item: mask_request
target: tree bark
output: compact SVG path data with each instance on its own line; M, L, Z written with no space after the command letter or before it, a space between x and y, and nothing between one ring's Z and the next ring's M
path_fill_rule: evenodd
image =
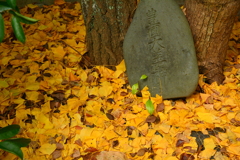
M192 32L194 38L198 61L199 71L207 77L207 82L211 83L215 81L219 84L224 80L223 71L224 62L226 54L228 47L228 43L229 39L235 19L240 8L240 0L186 0L185 2L187 18L189 22Z
M88 50L88 54L93 65L97 65L114 66L118 64L122 61L123 57L123 51L122 49L124 37L130 24L132 18L137 5L137 0L128 0L130 1L122 0L81 0L81 4L84 15L85 25L86 23L87 34L86 41Z

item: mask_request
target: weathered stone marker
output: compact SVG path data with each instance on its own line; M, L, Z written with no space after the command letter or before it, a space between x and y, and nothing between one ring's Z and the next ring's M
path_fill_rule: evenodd
M196 55L192 35L187 20L179 7L174 0L141 0L136 11L132 22L125 37L123 47L124 57L126 65L128 78L131 86L138 82L141 90L145 85L149 88L151 95L154 96L157 94L162 95L164 99L186 97L192 94L196 89L198 81L198 69ZM144 74L149 77L145 80L140 80L140 77Z

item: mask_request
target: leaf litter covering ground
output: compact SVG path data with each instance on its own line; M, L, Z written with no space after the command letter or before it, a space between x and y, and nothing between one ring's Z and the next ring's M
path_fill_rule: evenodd
M124 61L113 71L101 66L97 66L90 69L84 69L79 65L85 50L85 28L79 3L66 3L59 1L57 5L39 7L31 4L20 10L23 14L40 20L38 24L24 25L27 41L24 45L14 39L10 25L8 13L4 15L7 34L5 38L5 43L1 43L0 48L1 55L0 63L1 68L0 89L0 127L18 123L22 129L18 137L30 138L32 141L28 147L22 148L25 159L33 160L56 159L61 160L84 159L103 159L107 160L122 159L145 160L149 159L164 160L179 160L210 159L223 160L227 159L236 160L240 158L240 95L239 91L240 69L240 57L239 53L240 47L240 22L235 22L229 46L224 73L226 77L223 85L218 86L215 82L211 85L204 83L204 77L200 75L198 88L194 94L188 98L175 100L164 100L159 96L151 97L155 107L155 113L150 117L144 105L150 95L147 88L142 89L142 98L132 94L125 73ZM18 158L14 155L0 150L0 159L12 160Z

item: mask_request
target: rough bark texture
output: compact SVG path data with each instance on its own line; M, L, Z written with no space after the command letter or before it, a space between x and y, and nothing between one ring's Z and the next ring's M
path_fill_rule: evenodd
M137 0L128 0L130 1L122 0L81 0L82 10L83 10L85 22L87 30L87 35L86 39L88 51L91 61L92 65L104 65L106 66L119 64L123 58L122 48L123 44L124 37L130 24L132 18L137 5Z
M186 0L185 4L186 8L187 17L191 28L195 43L196 52L197 52L198 63L200 72L206 75L209 83L216 81L219 85L224 80L223 71L223 67L226 54L228 47L228 43L231 32L235 19L240 8L240 0Z

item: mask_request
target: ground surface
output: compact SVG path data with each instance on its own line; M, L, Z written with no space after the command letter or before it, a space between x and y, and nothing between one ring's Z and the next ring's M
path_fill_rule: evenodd
M9 15L5 14L6 35L5 42L0 44L0 71L1 75L0 82L0 128L12 124L19 124L22 129L18 137L30 138L32 141L28 147L22 149L24 153L24 158L29 160L62 159L66 160L79 159L94 159L101 152L101 155L96 159L132 159L141 160L154 159L161 160L210 159L223 160L228 159L237 160L240 155L240 95L239 90L240 70L240 22L235 22L229 45L224 74L226 78L223 85L218 86L215 82L211 85L204 83L204 76L200 75L198 88L194 94L187 98L175 100L164 100L159 96L151 98L155 108L154 114L150 116L145 107L145 103L150 95L146 87L142 92L142 97L131 94L131 87L127 84L124 62L116 67L116 71L112 71L102 66L89 67L89 64L80 62L85 52L85 28L80 9L80 3L64 3L51 6L38 7L33 5L29 5L21 10L22 14L41 20L35 25L23 25L27 41L24 45L14 39L9 20ZM17 159L14 155L0 150L0 159L12 160ZM117 151L115 152L102 152L100 151Z

